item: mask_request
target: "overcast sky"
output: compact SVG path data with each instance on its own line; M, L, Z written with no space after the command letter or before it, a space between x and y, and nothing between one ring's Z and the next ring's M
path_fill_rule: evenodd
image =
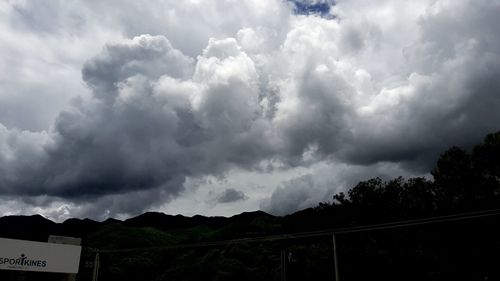
M55 1L0 0L0 215L39 213L58 222L70 217L102 219L109 217L126 218L150 210L176 214L230 215L261 209L279 216L315 205L363 180L378 176L384 179L426 175L441 152L454 144L468 149L488 133L500 130L500 0L340 0L336 1L314 0L269 0Z

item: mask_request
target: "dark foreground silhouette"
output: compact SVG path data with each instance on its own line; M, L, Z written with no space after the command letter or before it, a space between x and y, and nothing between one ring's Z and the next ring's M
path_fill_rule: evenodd
M347 192L335 195L330 202L283 217L275 217L260 211L240 214L229 218L196 216L192 217L172 216L159 213L148 213L123 221L111 219L101 222L89 220L70 219L59 225L40 216L12 216L0 218L0 237L46 241L49 234L83 237L84 248L78 280L90 280L96 248L100 251L100 280L292 280L335 280L332 240L331 234L299 238L288 235L286 239L271 240L266 238L255 241L251 238L359 226L442 216L500 208L500 132L489 135L469 152L453 147L442 154L431 172L433 180L422 178L397 178L386 182L378 178L361 182ZM336 235L340 280L500 280L500 216L478 216L472 218L393 228L376 229ZM55 274L0 272L0 280L61 280L62 276ZM232 240L226 243L211 242Z

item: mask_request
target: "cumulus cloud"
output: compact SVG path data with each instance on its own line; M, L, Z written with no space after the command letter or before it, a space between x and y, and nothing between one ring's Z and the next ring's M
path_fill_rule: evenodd
M493 78L499 69L499 53L490 48L500 45L500 38L494 35L490 27L497 20L490 11L499 11L500 6L487 1L472 2L468 1L451 2L447 1L438 1L426 7L425 12L418 16L416 38L400 49L401 58L406 64L403 70L406 75L395 85L383 85L376 94L368 96L357 110L359 131L355 135L355 140L343 153L349 160L361 163L379 161L383 159L391 161L407 161L423 165L426 169L435 158L436 153L454 144L468 146L475 143L487 133L499 129L494 121L500 117L494 108L498 108L500 100L498 82Z
M39 135L33 134L34 141L29 143L28 133L11 131L4 128L4 146L12 151L3 162L6 174L3 194L35 195L47 195L74 199L101 197L94 205L98 209L107 208L119 214L123 207L134 213L141 211L123 199L128 196L141 197L142 201L132 200L144 208L176 196L182 190L185 178L221 173L231 165L250 166L263 157L266 150L268 138L264 137L263 124L253 124L259 117L259 94L256 69L252 60L241 50L235 39L211 40L195 65L191 59L172 47L168 40L162 36L143 35L132 39L109 45L97 56L86 63L82 71L84 81L92 91L91 99L75 101L73 105L59 115L53 129L43 142L35 140ZM247 149L248 144L258 146L252 150Z
M236 168L254 175L303 168L309 172L299 175L290 175L276 186L266 186L268 198L260 204L262 209L281 214L311 206L367 176L419 175L428 172L440 151L452 145L470 146L489 132L499 130L500 85L496 77L500 74L500 39L494 28L499 25L500 6L492 1L421 1L402 4L395 0L372 1L360 0L317 1L227 1L166 1L160 5L139 2L90 1L59 9L48 5L35 14L38 3L15 1L0 4L0 12L9 24L0 26L4 39L0 45L1 72L14 74L0 77L0 109L19 105L25 111L34 106L37 110L25 118L15 111L0 110L0 193L9 198L20 197L27 206L41 204L28 198L44 198L68 209L76 216L126 215L161 206L186 194L186 182L211 176L224 178ZM218 203L251 197L249 189L226 189ZM50 107L45 114L32 101L44 100L48 92L55 93L53 98L66 104ZM299 13L297 7L324 7L329 12ZM40 56L22 40L32 43L46 42ZM31 98L30 90L40 86L40 98ZM52 69L70 69L48 76L40 75ZM23 86L17 74L30 78ZM328 172L317 172L318 165L327 167ZM81 70L81 80L75 78L75 70ZM29 77L29 69L39 71ZM35 123L39 115L46 121ZM25 35L13 36L23 30ZM118 4L124 9L112 8ZM104 46L100 51L94 45Z
M80 101L59 115L50 137L50 142L40 148L41 156L35 155L31 157L43 158L38 177L43 177L35 192L59 196L79 196L83 194L106 194L115 192L159 187L166 183L174 194L180 188L185 176L217 172L227 161L242 165L253 160L245 158L245 143L252 135L252 122L258 112L257 74L252 61L240 50L235 40L212 40L199 58L194 70L191 60L172 47L166 37L145 35L107 46L100 55L86 63L82 71L84 80L92 91L92 99ZM6 166L17 164L16 159L26 159L29 155L13 158ZM28 185L20 180L15 184Z

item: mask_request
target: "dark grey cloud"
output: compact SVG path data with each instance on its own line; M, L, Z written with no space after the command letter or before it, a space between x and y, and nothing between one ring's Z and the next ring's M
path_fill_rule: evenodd
M218 195L216 199L218 203L230 203L244 200L248 199L244 192L230 188L228 188Z

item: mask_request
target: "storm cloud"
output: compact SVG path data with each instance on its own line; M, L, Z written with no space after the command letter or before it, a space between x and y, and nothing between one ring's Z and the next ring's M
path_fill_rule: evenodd
M169 1L158 3L119 2L121 9L114 9L115 1L74 3L63 9L53 3L34 13L39 6L34 2L8 2L0 4L3 39L0 45L0 86L0 193L6 205L17 200L28 210L41 210L53 217L76 216L103 217L134 214L153 209L211 187L209 183L189 186L193 181L214 178L222 182L237 170L253 176L287 174L286 178L262 188L225 186L217 201L223 203L246 199L255 206L278 215L315 205L361 180L374 176L422 175L428 172L441 151L452 145L468 147L477 142L486 134L500 129L500 37L495 30L500 24L500 5L492 1L422 1L402 4L396 0L372 1L361 0L296 2L247 0L236 3L232 1ZM41 55L27 46L33 42L41 45ZM61 69L53 74L44 74L44 70ZM81 41L82 49L75 44L74 37ZM69 47L56 45L57 39ZM50 105L53 100L65 104Z

